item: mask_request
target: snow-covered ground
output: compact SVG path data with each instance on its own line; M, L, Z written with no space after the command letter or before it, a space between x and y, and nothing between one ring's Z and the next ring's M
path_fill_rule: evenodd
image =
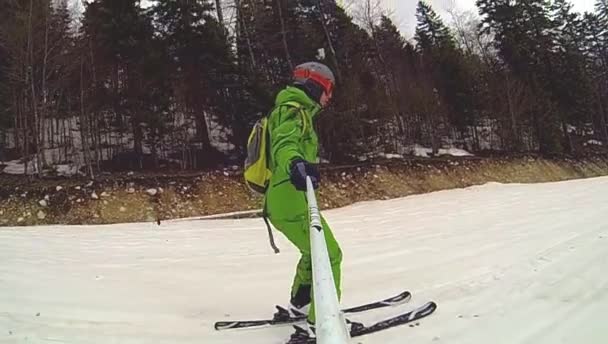
M55 169L58 176L72 176L79 173L79 169L85 165L85 161L80 127L78 117L75 116L59 120L49 118L45 119L43 127L48 128L52 127L64 129L55 133L52 138L47 133L44 137L44 145L42 152L45 161ZM105 148L100 149L101 160L112 160L112 154L133 149L133 132L122 133L114 131L109 134L103 132L100 136L100 146ZM207 118L208 132L212 145L220 151L228 154L236 148L228 141L231 130L220 125L215 118ZM173 116L172 126L184 130L180 133L189 140L196 137L196 126L193 119L178 113ZM2 161L2 155L0 154L0 164L7 165L4 169L0 169L0 173L17 175L24 174L25 164L22 158L9 161ZM157 146L161 158L168 159L170 154L179 152L182 140L178 146L171 140L175 139L166 134L162 143ZM16 144L14 129L9 129L4 133L0 131L0 153L2 147L14 148ZM37 173L35 154L31 154L28 169L28 175ZM143 154L151 154L152 148L145 136L142 148ZM68 164L59 162L66 160L72 161Z
M417 327L400 327L355 341L363 343L512 343L549 344L561 343L608 344L608 177L557 183L529 185L508 185L492 184L385 201L362 203L325 213L344 249L344 305L350 305L391 295L407 287L414 294L409 306L366 313L352 319L372 321L433 299L440 305L437 311ZM165 222L160 227L150 223L111 226L15 228L0 229L0 343L281 343L291 333L290 327L241 331L215 332L212 327L215 320L268 317L273 311L273 303L285 303L298 255L281 236L276 237L283 252L275 256L268 245L263 221L256 219Z
M409 152L409 154L420 157L429 157L433 152L432 148L427 148L416 144L406 148ZM438 150L438 155L467 156L472 156L472 154L462 149L455 148L451 148L445 149L442 148Z

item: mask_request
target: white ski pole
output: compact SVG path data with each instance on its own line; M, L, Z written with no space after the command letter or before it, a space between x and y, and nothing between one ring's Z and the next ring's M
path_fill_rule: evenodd
M349 335L346 328L346 323L343 315L339 307L339 303L330 262L322 224L314 189L311 179L307 175L306 179L307 187L307 196L310 218L310 234L314 292L314 300L316 320L316 331L317 343L322 344L344 344L348 343Z

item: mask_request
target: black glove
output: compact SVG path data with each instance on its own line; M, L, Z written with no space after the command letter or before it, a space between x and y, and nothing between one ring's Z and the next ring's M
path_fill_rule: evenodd
M304 160L300 159L296 159L291 162L290 167L290 180L297 190L302 191L307 191L306 178L308 175L311 179L314 189L318 189L320 180L320 175L316 165L310 163Z

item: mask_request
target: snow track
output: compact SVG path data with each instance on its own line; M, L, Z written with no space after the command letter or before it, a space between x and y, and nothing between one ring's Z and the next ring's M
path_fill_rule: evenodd
M356 340L362 343L520 343L541 344L567 343L608 344L608 177L557 183L526 185L491 184L385 201L359 203L345 208L324 212L344 250L343 305L352 305L388 296L407 288L414 294L410 305L358 315L352 319L368 323L433 299L440 308L417 327L401 327ZM258 219L179 221L156 224L135 224L75 227L0 228L0 343L281 343L290 335L290 327L239 331L216 332L212 327L215 320L268 317L273 311L273 303L285 303L298 255L280 235L276 235L283 252L275 256L268 245L263 222Z

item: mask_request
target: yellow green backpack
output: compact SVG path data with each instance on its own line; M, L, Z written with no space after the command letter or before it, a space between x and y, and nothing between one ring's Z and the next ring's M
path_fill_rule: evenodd
M245 181L249 188L254 191L261 194L265 194L272 174L270 167L270 137L268 129L268 115L257 121L254 125L249 136L247 146L247 157L244 166L244 175ZM300 110L303 106L296 102L287 102L278 106L289 106Z

